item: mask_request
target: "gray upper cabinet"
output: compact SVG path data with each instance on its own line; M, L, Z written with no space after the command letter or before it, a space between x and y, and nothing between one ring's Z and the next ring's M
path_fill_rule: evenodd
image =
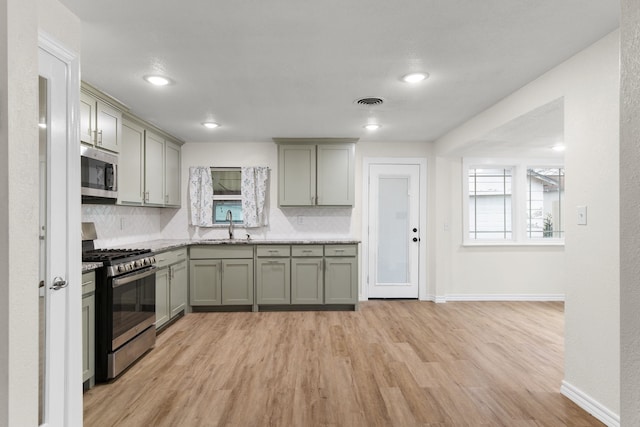
M279 202L280 206L311 206L316 204L316 145L279 145Z
M122 143L119 163L118 204L125 205L165 207L180 207L181 202L180 189L180 176L181 146L146 128L138 120L126 114L122 124Z
M108 150L116 153L120 151L121 142L122 112L88 93L83 91L80 96L80 138L82 143L93 145L98 148Z
M163 138L151 132L145 131L145 170L144 174L145 188L145 195L144 200L145 204L162 206L165 202L164 179L165 153L165 142Z
M121 155L119 156L118 175L118 204L142 205L144 201L144 147L145 142L144 137L144 128L134 123L127 120L123 120L122 127L122 140Z
M319 143L315 144L304 141L300 143L278 143L279 154L278 173L279 206L354 206L355 143L351 142L330 143Z
M355 190L354 183L354 162L355 144L333 144L329 145L317 145L317 205L338 206L354 206L354 195Z
M165 141L165 157L164 178L165 182L164 186L165 190L165 206L180 207L181 202L180 185L180 178L181 148L180 146L169 141Z

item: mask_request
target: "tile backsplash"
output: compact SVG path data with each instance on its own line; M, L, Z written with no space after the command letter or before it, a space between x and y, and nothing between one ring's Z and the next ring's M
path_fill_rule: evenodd
M104 248L162 238L161 219L162 208L134 207L111 205L82 205L82 222L95 222L97 238L95 244L97 248Z
M112 247L158 239L207 239L226 238L228 234L225 226L210 228L198 228L188 225L187 209L132 207L112 205L82 205L82 222L95 222L98 239L95 243L98 248ZM353 231L353 209L347 208L312 207L314 208L269 208L268 225L262 228L248 229L236 226L234 235L238 239L244 239L248 233L253 240L274 239L350 238L356 235Z

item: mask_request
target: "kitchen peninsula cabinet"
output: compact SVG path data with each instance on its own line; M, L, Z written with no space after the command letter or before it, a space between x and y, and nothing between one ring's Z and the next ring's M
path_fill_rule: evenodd
M189 276L190 306L246 305L252 305L254 301L254 264L253 245L240 244L236 245L204 245L190 247Z
M82 360L83 382L85 389L92 387L94 385L95 363L95 272L92 271L82 274Z
M278 145L278 196L279 206L353 206L355 191L355 139L311 139L275 138L274 140Z
M307 243L288 245L258 245L256 249L256 276L257 308L276 305L307 306L319 307L336 305L357 307L358 299L358 269L357 244L312 244Z
M157 264L156 281L156 329L160 328L185 311L187 303L187 248L159 253L155 256Z
M118 204L125 205L163 207L180 207L180 176L181 146L157 132L150 129L133 117L125 115L122 126L123 130L122 145L119 168L119 191Z
M82 90L80 96L80 138L81 142L102 149L117 153L120 151L121 142L122 112L85 90Z

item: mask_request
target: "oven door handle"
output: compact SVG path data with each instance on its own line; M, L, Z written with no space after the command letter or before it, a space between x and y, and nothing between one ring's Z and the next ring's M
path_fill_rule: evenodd
M133 272L127 275L116 278L113 279L112 284L112 288L116 288L118 287L135 281L149 276L156 273L157 267L153 266L148 268L140 271Z

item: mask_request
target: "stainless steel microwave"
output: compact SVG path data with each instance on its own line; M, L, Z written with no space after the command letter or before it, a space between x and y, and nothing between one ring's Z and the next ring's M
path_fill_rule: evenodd
M91 147L81 146L81 191L83 203L99 203L108 204L115 203L117 199L117 192L118 158L116 155L101 151Z

